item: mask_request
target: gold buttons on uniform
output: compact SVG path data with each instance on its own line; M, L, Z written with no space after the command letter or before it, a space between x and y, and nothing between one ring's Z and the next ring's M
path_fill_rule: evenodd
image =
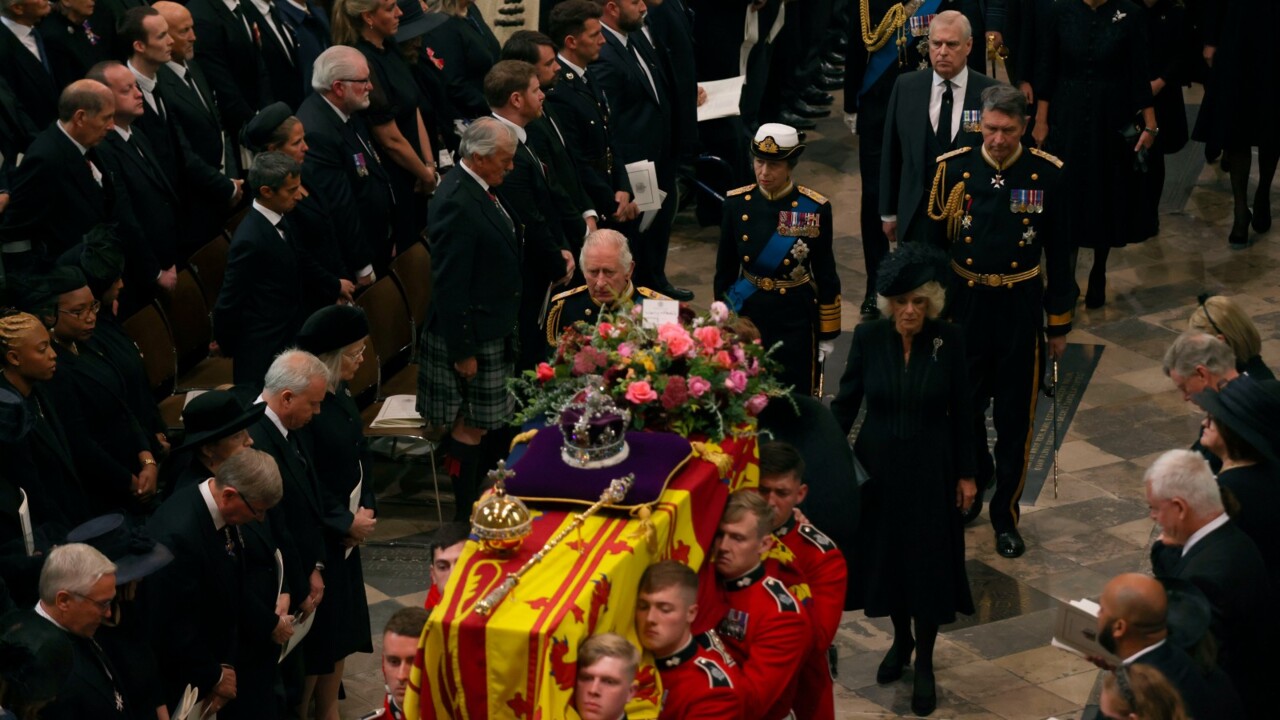
M592 310L590 309L586 309L585 312L586 315L589 316L592 314Z
M794 199L791 203L791 207L798 207L798 201L794 201Z
M1031 176L1031 180L1036 181L1034 180L1038 180L1038 175L1037 173L1033 173Z
M972 199L972 195L968 194L966 194L965 197L966 200L970 200Z
M791 262L789 258L783 260L783 264L784 266L788 266L792 263Z
M743 258L743 263L748 262L750 261L750 257L744 255Z
M970 244L972 243L973 239L971 236L967 236L965 237L964 238L964 242Z
M965 262L966 264L967 265L972 266L974 262L972 258L967 258Z
M963 172L962 176L965 180L970 178L970 174L968 171L964 171L966 172Z
M1025 241L1019 241L1018 244L1019 247L1024 247L1025 245Z
M779 292L780 295L785 295L787 290L786 288L779 288L778 292Z
M1015 260L1015 262L1011 262L1011 267L1012 269L1016 269L1018 268L1018 264Z
M749 236L745 234L742 237L742 241L749 241Z
M743 214L741 218L743 222L744 221L746 221L750 218L749 217L747 214Z
M751 196L750 194L746 194L744 197L745 202L746 201L750 201L751 200Z
M974 287L975 285L975 281L971 280L970 279L967 283L968 287Z
M1030 220L1029 218L1023 218L1023 221L1022 221L1024 225L1029 225L1031 221Z

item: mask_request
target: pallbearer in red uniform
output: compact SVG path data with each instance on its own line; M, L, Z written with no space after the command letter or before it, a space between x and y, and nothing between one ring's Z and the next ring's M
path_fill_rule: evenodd
M386 692L384 699L384 707L361 716L359 720L405 720L404 707L405 693L409 683L410 671L418 650L419 638L429 616L425 609L414 607L405 607L393 614L384 628L382 657L382 667Z
M635 678L640 658L639 651L620 635L613 633L605 633L591 636L578 649L577 671L574 700L575 707L581 720L626 720L625 706L635 694Z
M712 598L714 628L740 669L743 707L754 720L780 720L791 713L797 689L797 670L812 646L812 633L805 611L781 580L768 574L762 559L777 540L772 533L772 512L766 501L754 490L744 490L730 494L716 537L712 553L719 585Z
M441 601L449 578L470 534L470 526L465 523L449 523L438 529L430 545L431 563L429 571L430 586L424 604L425 610L433 610Z
M691 568L677 561L667 560L655 564L646 569L639 582L635 624L641 645L652 653L659 672L664 695L659 720L739 720L743 717L739 694L741 679L735 681L736 665L712 630L694 637L691 626L697 614L698 576Z
M842 617L847 585L847 568L843 554L833 541L811 524L796 521L795 509L805 498L809 487L803 482L805 464L795 447L785 442L769 442L760 446L760 481L757 489L772 509L773 536L778 540L770 555L769 570L783 580L808 613L815 643L801 666L794 708L799 719L830 720L834 718L833 676L835 667L834 638Z

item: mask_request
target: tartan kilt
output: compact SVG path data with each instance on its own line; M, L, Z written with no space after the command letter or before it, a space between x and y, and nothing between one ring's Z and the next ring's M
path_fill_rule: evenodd
M466 426L486 430L498 429L509 424L515 409L513 397L507 387L508 378L513 377L516 352L514 336L479 343L476 353L477 373L470 381L463 381L449 361L445 340L440 336L428 332L424 335L425 357L419 368L417 409L428 423L451 428L460 414Z

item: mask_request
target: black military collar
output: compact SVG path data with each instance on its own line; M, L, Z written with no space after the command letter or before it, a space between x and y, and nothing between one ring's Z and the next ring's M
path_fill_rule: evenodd
M660 670L667 670L675 668L686 662L690 661L697 655L699 647L698 643L691 637L687 644L681 649L672 655L655 659L655 663Z
M731 590L739 590L747 588L761 580L765 577L765 568L762 562L750 571L743 575L737 578L723 581L725 588Z
M784 524L774 530L773 535L780 540L790 533L796 524L794 513L793 512Z

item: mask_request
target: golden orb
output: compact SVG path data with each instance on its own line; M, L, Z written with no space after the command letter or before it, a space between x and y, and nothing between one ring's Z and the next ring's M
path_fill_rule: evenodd
M497 480L490 493L475 505L471 518L472 531L485 551L497 554L510 554L519 548L531 531L532 518L529 510L523 501L506 493L504 480L515 473L505 470L505 463L500 463L498 469L489 475Z

